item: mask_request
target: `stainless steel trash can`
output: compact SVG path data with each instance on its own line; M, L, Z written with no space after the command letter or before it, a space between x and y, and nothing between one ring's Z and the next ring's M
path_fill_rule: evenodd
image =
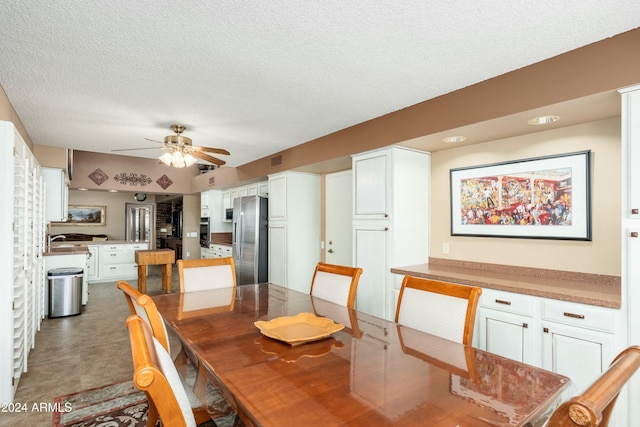
M76 315L81 314L82 302L82 288L84 272L82 268L72 267L66 268L57 268L48 271L49 296L48 317L52 318Z

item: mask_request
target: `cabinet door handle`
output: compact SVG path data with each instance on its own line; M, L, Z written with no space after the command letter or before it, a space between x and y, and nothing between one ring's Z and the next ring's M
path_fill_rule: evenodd
M507 305L511 305L511 302L506 300L495 299L495 302L499 304Z
M567 317L575 318L580 319L584 319L585 317L584 315L567 312L564 312L563 315Z
M549 329L546 327L544 328L543 329L544 334L545 333L549 333Z
M522 326L524 328L528 328L528 323L523 323Z
M637 238L638 236L638 232L631 232L630 235L630 237Z
M334 253L333 249L329 249L328 252L329 253Z

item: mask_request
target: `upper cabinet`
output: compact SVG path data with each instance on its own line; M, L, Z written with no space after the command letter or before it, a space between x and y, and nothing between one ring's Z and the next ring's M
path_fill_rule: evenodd
M353 159L354 199L353 197L354 219L381 219L389 217L390 203L389 184L390 150L381 150L379 151L371 152L356 156Z
M52 221L66 221L68 213L68 186L65 182L64 169L42 167L42 173L45 184L45 219L47 222Z

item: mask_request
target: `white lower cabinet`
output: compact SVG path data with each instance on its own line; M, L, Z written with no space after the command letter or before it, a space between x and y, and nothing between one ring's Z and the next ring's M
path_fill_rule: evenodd
M137 279L138 275L137 265L135 262L135 250L148 250L149 244L145 242L140 243L122 243L98 245L90 245L90 252L92 246L99 246L96 251L98 254L93 271L90 267L89 281L93 283L106 282L110 282L120 280L132 280Z
M522 295L488 289L483 289L477 315L478 346L486 351L529 364L540 365L540 358L535 351L540 346L536 344L536 338L539 333L539 320L535 318L536 309L539 303L537 299Z
M98 278L99 274L99 265L100 267L99 258L99 245L88 245L89 255L88 263L87 268L87 281L93 281Z
M576 393L580 393L592 384L594 380L606 370L618 352L615 332L620 310L488 289L483 289L478 309L476 325L476 346L481 349L568 376L576 386Z
M561 301L545 300L542 304L542 316L543 340L542 344L543 362L542 367L567 376L571 378L579 392L585 390L601 373L605 371L616 355L614 334L616 317L616 310L600 307L590 306Z
M392 319L395 315L395 311L391 308L387 311L387 307L395 306L395 301L387 301L387 298L393 298L394 294L390 292L391 282L389 270L387 263L388 244L390 231L383 225L376 226L374 220L369 223L354 222L353 235L354 265L363 269L367 277L361 279L356 298L356 310L380 317Z

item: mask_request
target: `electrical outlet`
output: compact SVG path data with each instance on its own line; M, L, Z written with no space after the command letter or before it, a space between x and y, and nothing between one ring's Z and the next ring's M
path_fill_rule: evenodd
M190 257L190 253L188 250L186 253L187 258L188 257Z
M447 243L443 243L442 246L442 253L445 254L449 254L449 244Z

